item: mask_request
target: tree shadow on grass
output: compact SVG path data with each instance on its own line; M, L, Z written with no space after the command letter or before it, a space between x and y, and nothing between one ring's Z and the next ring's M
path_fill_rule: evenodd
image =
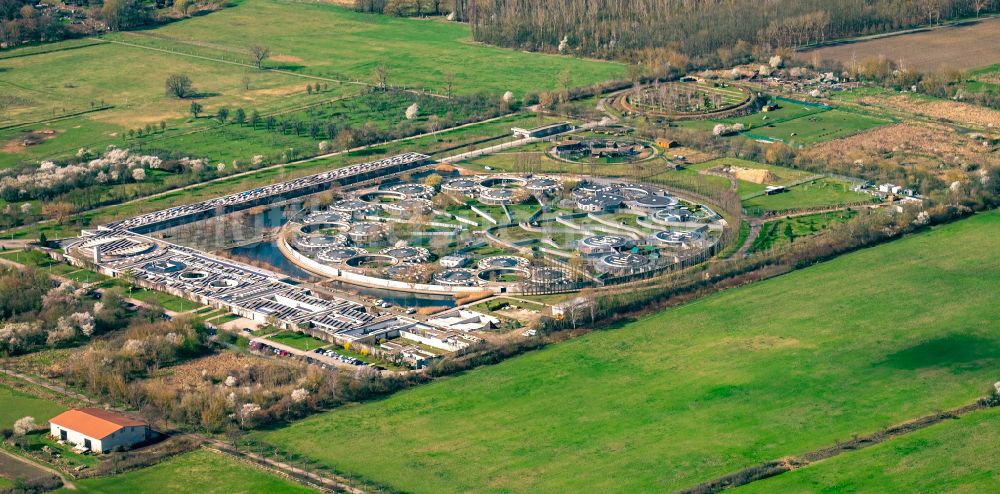
M994 366L1000 358L1000 341L971 335L953 333L945 336L925 341L889 355L885 360L876 365L887 365L895 368L909 370L916 370L934 367L944 367L956 372L965 372L979 370L989 366Z
M266 66L267 69L293 72L297 72L301 71L306 68L304 65L291 63L281 63L277 64L273 63L268 63Z

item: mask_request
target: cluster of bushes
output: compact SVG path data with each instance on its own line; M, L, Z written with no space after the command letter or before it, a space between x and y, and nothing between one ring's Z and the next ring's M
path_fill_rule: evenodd
M126 311L121 296L114 290L108 290L99 302L89 297L86 290L68 282L56 285L41 271L31 268L21 270L8 268L0 270L0 355L9 356L28 352L47 347L62 347L76 345L93 337L122 327L128 323L132 316Z
M210 11L225 7L228 2L212 0L157 0L151 3L141 0L73 0L63 5L57 2L47 4L26 0L0 0L0 47L12 48L25 43L52 42L74 37L87 36L106 31L126 31L189 16L199 11Z

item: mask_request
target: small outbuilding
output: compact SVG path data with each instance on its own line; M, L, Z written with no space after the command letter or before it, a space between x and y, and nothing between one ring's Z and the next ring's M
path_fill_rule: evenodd
M76 450L106 453L118 448L126 449L150 439L149 423L106 410L94 408L83 408L66 411L50 420L50 434L58 440L74 445Z

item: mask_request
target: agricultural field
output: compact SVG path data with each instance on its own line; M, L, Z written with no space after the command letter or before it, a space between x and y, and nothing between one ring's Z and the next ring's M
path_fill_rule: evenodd
M918 492L927 494L953 492L990 492L1000 483L1000 474L997 470L997 445L1000 441L1000 410L993 409L975 412L955 420L949 420L900 438L859 451L852 452L737 489L735 493L857 493Z
M764 213L780 213L786 211L838 206L843 205L870 202L872 196L851 190L853 184L847 181L831 178L822 178L791 187L785 192L773 195L760 195L743 201L743 207L749 214L758 216Z
M936 28L919 30L904 34L892 35L846 42L836 45L800 52L799 56L806 60L816 57L835 60L848 65L854 60L860 61L867 58L882 57L922 71L936 70L941 68L958 69L968 69L990 64L1000 63L1000 19L992 18Z
M169 459L151 467L114 476L75 480L76 490L63 489L57 492L99 493L104 494L146 492L153 491L183 494L232 494L265 492L279 494L296 494L317 492L291 481L283 479L218 453L205 450L195 450Z
M412 492L556 492L589 491L642 492L679 490L759 462L807 452L918 417L970 403L990 390L1000 357L1000 292L991 289L1000 279L1000 261L986 245L1000 233L1000 213L992 212L746 287L730 290L646 318L372 402L337 410L274 430L254 433L255 438L344 472ZM365 454L340 439L354 437L365 444Z

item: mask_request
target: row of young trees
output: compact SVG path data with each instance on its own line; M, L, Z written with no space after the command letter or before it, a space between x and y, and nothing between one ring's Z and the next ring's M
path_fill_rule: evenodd
M700 57L734 47L740 40L771 48L799 46L832 38L883 32L967 16L978 15L998 8L997 0L613 0L554 0L543 2L528 0L470 0L466 12L476 40L503 46L543 51L558 51L612 58L627 58L641 49L669 47L692 57Z

